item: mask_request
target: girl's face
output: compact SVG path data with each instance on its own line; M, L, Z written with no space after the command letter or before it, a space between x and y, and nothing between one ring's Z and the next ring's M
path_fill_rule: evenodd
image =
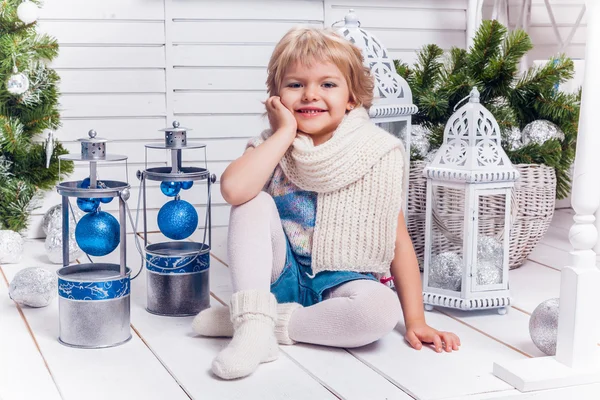
M283 105L292 111L296 119L299 132L307 134L311 136L315 145L321 144L331 138L334 131L341 122L347 111L353 108L354 104L351 100L347 82L344 76L337 66L330 62L320 62L314 61L310 67L305 66L300 63L296 63L287 68L282 81L282 85L279 94Z

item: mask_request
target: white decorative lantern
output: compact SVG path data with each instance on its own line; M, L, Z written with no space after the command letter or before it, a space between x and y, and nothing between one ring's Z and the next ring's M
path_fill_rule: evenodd
M466 310L496 308L503 315L510 304L508 281L508 256L511 213L511 191L520 174L513 166L501 146L501 136L499 126L491 113L479 103L479 93L475 87L470 93L469 102L453 114L445 127L443 143L432 162L425 167L424 174L427 178L426 229L423 286L423 299L427 310L440 306Z
M387 50L379 40L366 31L360 28L360 23L354 10L350 9L344 20L344 25L337 29L337 33L344 37L361 49L364 59L364 63L371 71L375 79L374 96L374 101L369 110L369 114L373 122L390 133L400 138L403 142L406 150L405 165L405 173L403 178L404 212L406 213L410 161L411 115L417 112L417 108L412 102L412 94L408 83L397 73L393 62Z

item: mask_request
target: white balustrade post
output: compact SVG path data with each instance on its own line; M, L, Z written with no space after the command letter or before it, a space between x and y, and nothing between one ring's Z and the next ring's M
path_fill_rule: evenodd
M600 6L593 2L588 2L589 13L586 49L586 70L584 79L573 183L572 204L576 214L574 218L575 223L569 231L569 238L573 248L570 259L570 265L563 268L561 273L560 304L557 346L557 353L555 357L544 357L494 364L494 374L523 392L594 383L600 383L600 349L597 345L600 338L600 324L598 315L600 308L600 271L596 266L596 253L592 250L598 240L594 214L600 206L600 139L596 127L597 111L600 107L600 75L596 73L600 66Z
M600 8L594 4L591 8L589 16L585 59L587 68L584 77L574 173L573 174L572 205L576 213L574 223L569 232L569 239L573 247L570 259L570 266L563 268L561 275L561 289L559 323L556 360L573 368L590 368L600 363L600 354L596 344L600 338L598 311L600 310L600 271L596 266L596 254L593 249L598 241L598 231L594 223L595 219L594 214L600 207L600 161L598 155L600 148L600 136L597 131L597 111L600 107L600 76L595 72L600 66L600 30L597 26L600 22Z

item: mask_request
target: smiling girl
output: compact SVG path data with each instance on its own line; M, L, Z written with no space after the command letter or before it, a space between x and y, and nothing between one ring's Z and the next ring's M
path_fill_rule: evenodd
M267 84L270 97L265 101L271 129L250 140L244 154L228 166L221 178L221 193L232 206L229 229L228 249L233 291L230 306L206 309L194 319L193 329L203 336L233 336L232 342L213 360L212 371L221 378L232 379L250 375L260 363L276 360L279 345L299 342L338 347L357 347L376 341L394 329L403 311L407 342L418 350L424 343L432 343L437 352L457 350L460 342L455 334L435 330L426 324L423 309L420 275L416 258L401 209L404 150L400 141L370 122L367 110L373 101L373 79L363 63L360 49L334 33L320 29L301 28L289 31L277 45L269 62ZM397 294L377 279L387 273L393 276Z

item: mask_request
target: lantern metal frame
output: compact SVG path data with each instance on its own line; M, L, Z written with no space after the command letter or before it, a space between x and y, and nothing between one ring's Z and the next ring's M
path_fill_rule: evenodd
M127 266L126 223L127 201L130 196L130 186L128 180L128 156L106 153L106 139L97 138L95 130L90 130L87 138L79 139L81 146L81 154L68 154L59 156L59 176L61 172L61 161L83 162L89 164L90 188L79 188L81 181L67 181L58 183L56 189L62 198L62 247L63 267L57 271L59 287L59 343L70 347L83 348L101 348L117 346L129 341L132 336L130 330L130 292L131 270ZM70 232L69 225L69 211L73 213L68 197L83 198L119 198L119 264L93 261L86 252L89 263L70 264L69 249ZM98 188L97 164L117 162L125 161L125 181L103 180ZM93 323L80 318L82 314L87 314L92 312L99 316ZM79 289L79 293L69 293L68 297L60 291Z
M69 197L84 198L119 198L120 250L120 261L119 265L120 275L124 277L126 273L126 203L130 196L130 185L128 181L128 157L124 155L106 154L106 144L108 140L96 137L97 132L91 129L88 133L89 138L78 139L81 143L81 154L67 154L59 156L59 175L61 168L61 161L85 162L89 164L89 172L90 184L89 188L78 187L80 181L71 181L59 182L56 187L57 192L62 198L62 243L63 267L69 266L69 216L70 206ZM98 177L97 170L97 163L104 163L119 162L125 160L125 173L126 181L102 180L103 188L97 188ZM94 264L90 259L90 266Z
M396 71L394 63L386 47L373 35L360 27L360 22L354 10L351 8L343 20L344 24L337 29L337 33L361 49L364 60L364 64L372 73L374 80L374 98L372 106L368 110L373 123L401 139L405 147L405 152L403 184L403 191L404 195L403 208L406 215L408 200L408 189L410 165L411 127L412 115L418 111L417 106L412 103L412 94L409 84Z
M172 127L161 129L165 136L163 143L150 143L145 145L145 159L143 171L137 171L137 177L140 181L140 190L142 198L144 252L140 251L143 258L145 256L146 269L151 260L152 256L167 258L175 258L186 260L183 265L179 264L171 267L151 265L163 271L174 271L194 262L198 256L209 254L212 242L211 186L216 182L216 175L209 172L207 163L206 144L188 141L187 134L191 129L180 126L178 121L173 121ZM207 181L207 205L204 223L204 230L205 234L202 243L175 241L167 241L148 244L147 209L147 189L146 184L147 180L161 182L180 182L191 181L195 183L201 181ZM170 166L148 168L148 153L149 149L170 151ZM204 168L198 167L186 167L182 166L184 150L195 150L200 149L204 150ZM197 314L201 309L197 309L173 313L160 312L147 305L146 310L151 313L158 315L173 316L188 316ZM152 292L149 279L147 279L148 293ZM179 200L179 194L174 198Z
M424 259L423 298L426 310L431 310L434 305L465 310L482 309L498 309L499 314L504 314L510 304L510 297L508 281L508 254L511 222L511 196L514 183L519 177L519 173L513 166L501 146L501 138L500 129L492 114L479 103L479 93L475 87L469 97L469 101L452 115L445 128L443 144L432 161L424 168L424 174L427 178L425 255ZM434 188L443 187L464 192L461 251L463 263L461 287L460 292L445 288L434 287L430 285L429 279L431 268L433 241L433 222L441 223L434 214L435 200ZM486 285L477 283L477 258L479 231L479 199L488 196L504 196L504 224L498 235L502 245L503 252L501 282Z

